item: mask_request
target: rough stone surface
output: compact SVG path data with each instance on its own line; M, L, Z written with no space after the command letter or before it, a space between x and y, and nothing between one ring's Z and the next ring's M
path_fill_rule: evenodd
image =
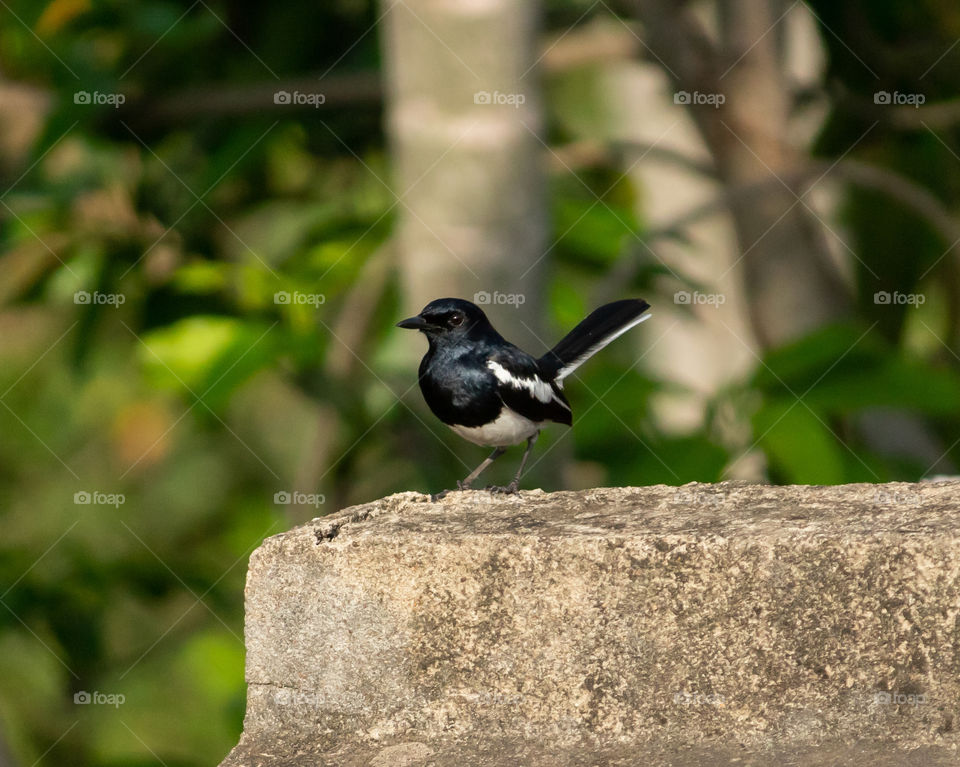
M266 540L251 558L246 591L247 707L244 736L223 766L350 765L752 765L959 765L957 719L960 704L960 481L913 484L783 487L731 483L492 496L483 492L454 493L436 504L421 494L405 493L349 509Z

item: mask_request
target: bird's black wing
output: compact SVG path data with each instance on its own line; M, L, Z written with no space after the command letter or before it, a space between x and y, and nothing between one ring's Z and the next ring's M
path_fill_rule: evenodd
M497 382L499 395L505 404L514 411L533 421L552 421L569 425L573 422L570 406L557 384L542 377L538 363L534 358L512 345L504 345L489 354L487 365Z

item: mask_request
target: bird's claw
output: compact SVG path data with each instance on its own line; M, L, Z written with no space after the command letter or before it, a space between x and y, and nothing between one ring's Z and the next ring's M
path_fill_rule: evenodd
M484 489L493 494L502 494L507 495L518 494L519 490L518 483L512 482L506 486L489 486Z
M460 480L458 480L456 489L447 489L431 495L431 501L434 502L439 501L451 493L459 491L470 490L471 486L470 484Z

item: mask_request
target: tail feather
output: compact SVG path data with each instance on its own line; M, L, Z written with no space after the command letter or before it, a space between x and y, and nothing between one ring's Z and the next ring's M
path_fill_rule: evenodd
M615 339L652 315L644 313L650 308L648 302L638 299L628 299L607 304L597 309L581 322L538 361L542 375L549 380L555 380L559 383L584 362Z

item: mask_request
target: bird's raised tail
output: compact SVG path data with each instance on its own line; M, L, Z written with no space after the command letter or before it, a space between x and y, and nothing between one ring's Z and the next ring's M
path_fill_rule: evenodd
M555 380L559 383L584 362L619 336L651 316L645 313L651 307L646 301L638 299L628 299L606 304L595 310L572 330L548 352L538 360L542 376L547 380Z

